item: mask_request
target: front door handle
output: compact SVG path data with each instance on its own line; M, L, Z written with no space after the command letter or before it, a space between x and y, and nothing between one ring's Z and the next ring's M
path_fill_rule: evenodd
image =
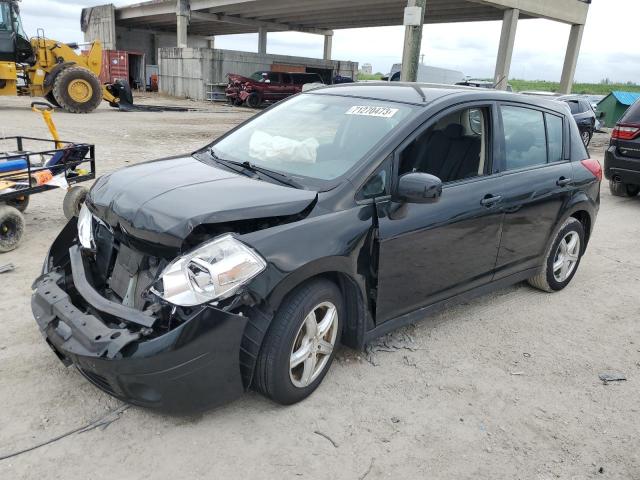
M502 196L488 194L480 201L481 205L485 206L486 207L490 207L498 203L502 200Z
M559 178L556 183L557 186L564 187L568 185L572 182L572 179L571 178L567 178L563 176Z

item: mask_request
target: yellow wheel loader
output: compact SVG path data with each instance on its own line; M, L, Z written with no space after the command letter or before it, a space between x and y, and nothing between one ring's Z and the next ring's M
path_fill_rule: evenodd
M0 0L0 96L28 95L34 97L44 97L51 103L71 113L88 113L96 109L103 99L109 102L112 106L117 107L121 99L126 103L132 103L131 92L126 82L102 85L99 79L102 62L102 48L100 42L94 41L86 54L77 54L78 44L66 44L45 38L43 30L38 30L38 35L30 40L24 32L19 11L18 0Z

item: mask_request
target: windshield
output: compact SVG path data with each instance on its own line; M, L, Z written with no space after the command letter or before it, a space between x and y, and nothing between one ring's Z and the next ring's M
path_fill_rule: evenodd
M361 160L378 143L409 118L415 107L386 101L325 95L303 94L275 106L245 125L214 144L212 150L217 157L240 162L248 162L257 166L293 175L322 180L331 180L343 175Z
M0 3L0 31L12 31L10 10L10 7L8 3Z

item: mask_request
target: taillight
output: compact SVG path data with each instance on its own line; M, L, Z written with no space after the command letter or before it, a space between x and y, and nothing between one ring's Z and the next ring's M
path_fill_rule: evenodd
M617 124L612 132L612 139L625 140L632 140L640 136L640 126L636 125L631 125Z
M603 174L602 168L600 164L596 159L592 159L581 160L581 164L588 170L601 182Z

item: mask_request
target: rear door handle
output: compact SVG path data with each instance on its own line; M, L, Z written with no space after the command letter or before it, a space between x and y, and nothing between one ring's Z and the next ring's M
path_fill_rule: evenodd
M481 205L485 206L486 207L490 207L498 203L502 200L502 196L488 194L480 201Z
M568 185L572 182L572 179L571 178L567 178L563 176L557 180L556 185L561 186L559 187L564 187Z

